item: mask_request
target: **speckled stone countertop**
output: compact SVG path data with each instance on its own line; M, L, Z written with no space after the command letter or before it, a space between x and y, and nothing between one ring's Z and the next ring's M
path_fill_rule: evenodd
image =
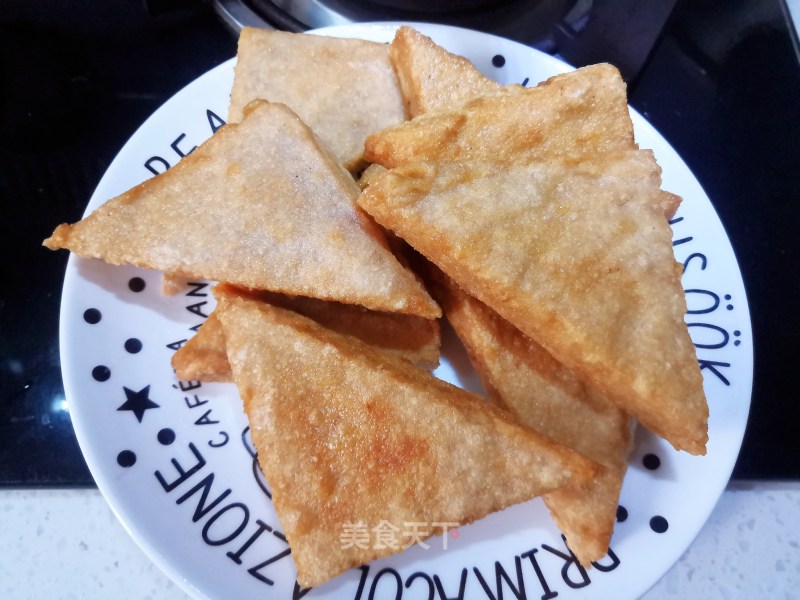
M0 598L12 600L27 598L81 598L182 599L189 598L133 542L97 490L0 490ZM800 599L800 483L731 484L721 498L710 519L684 556L645 596L646 600L701 598L705 600L740 598Z

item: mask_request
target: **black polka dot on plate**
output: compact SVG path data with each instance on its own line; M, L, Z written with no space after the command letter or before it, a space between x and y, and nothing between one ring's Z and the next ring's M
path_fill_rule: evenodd
M646 469L651 470L656 470L660 467L661 463L660 458L656 455L651 453L645 455L642 462Z
M104 382L108 380L111 375L111 371L107 366L103 365L99 365L94 367L92 371L92 378L99 382Z
M666 532L669 526L667 521L664 517L660 516L655 516L650 519L649 525L651 529L655 532L660 534Z
M84 321L88 323L93 325L99 323L102 318L102 314L98 309L94 308L88 308L83 314Z
M622 505L618 505L616 513L616 518L617 522L623 522L627 520L628 516L628 512L626 508Z
M142 278L138 277L134 277L129 280L128 285L129 289L134 292L138 293L144 290L146 286L145 282Z
M499 68L504 66L506 61L504 56L499 54L495 55L492 59L492 63L495 67Z
M126 340L124 346L126 351L132 354L136 354L142 350L142 343L139 339L135 338L130 338Z
M158 441L163 445L170 445L175 441L176 437L175 432L170 428L163 428L158 432L157 437Z
M122 450L117 456L117 462L121 467L128 468L132 466L136 463L137 458L134 452L127 450Z

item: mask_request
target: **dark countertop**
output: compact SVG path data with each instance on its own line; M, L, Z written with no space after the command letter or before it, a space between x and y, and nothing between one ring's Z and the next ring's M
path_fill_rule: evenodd
M0 132L0 191L7 210L0 242L6 260L1 263L3 285L0 302L0 485L17 486L60 485L94 485L79 449L63 399L58 346L59 300L68 253L48 251L40 245L58 223L79 220L98 181L120 148L141 123L167 99L204 72L236 54L236 39L208 8L189 8L151 18L139 2L69 2L21 0L5 4L0 21L1 95Z
M0 100L0 193L7 211L2 222L2 291L0 295L0 486L85 486L94 484L80 454L63 400L58 351L58 314L66 254L50 252L39 245L58 223L77 220L107 165L140 123L174 93L201 74L235 54L236 39L203 3L152 17L137 3L123 1L96 3L11 0L0 15ZM733 477L748 479L800 479L800 436L795 435L800 412L792 387L793 336L800 332L798 284L792 279L800 260L797 229L800 224L800 66L793 37L778 1L760 3L757 9L736 1L714 10L711 2L680 2L650 59L636 80L629 82L631 104L646 116L684 158L707 192L729 233L743 273L752 315L756 359L752 409L745 440Z

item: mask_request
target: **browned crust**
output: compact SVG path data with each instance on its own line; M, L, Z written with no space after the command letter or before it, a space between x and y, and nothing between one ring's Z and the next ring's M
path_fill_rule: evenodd
M386 520L401 529L406 522L442 523L447 522L468 523L498 509L564 485L587 481L603 470L599 465L519 424L499 409L398 359L376 352L357 340L341 336L297 314L244 298L218 295L220 320L225 328L229 357L265 475L271 486L275 508L293 553L301 586L316 586L348 568L400 550L376 547L374 531L368 548L342 548L339 537L344 523L365 522L371 526ZM428 533L436 535L443 529L434 525Z
M301 314L337 332L355 337L378 350L393 354L421 368L432 369L438 365L440 345L440 327L438 321L400 314L371 311L362 307L301 297L264 292L238 290L221 283L222 293L229 289L233 293L245 294L257 301L269 303ZM232 381L232 375L227 357L224 335L216 313L212 312L208 319L191 339L175 352L172 359L172 365L179 379L206 381Z
M585 567L606 555L613 533L619 496L632 440L632 420L605 398L578 380L576 376L553 358L546 350L522 333L480 301L469 296L432 264L424 268L429 289L443 308L446 317L465 346L472 362L491 398L523 423L603 464L607 469L585 485L566 488L546 494L544 499L557 525L566 536L568 545Z
M379 223L398 234L455 280L466 291L488 305L549 351L556 359L678 449L694 454L705 454L708 412L695 352L683 319L687 306L672 252L671 232L659 201L659 172L650 151L628 151L624 153L554 159L500 167L492 162L416 163L398 167L375 179L358 201ZM538 209L524 209L529 202Z
M65 248L81 256L99 258L113 265L126 264L167 272L177 276L228 282L247 287L363 305L371 309L437 318L442 314L413 275L402 267L388 249L382 231L354 204L359 191L353 179L335 160L307 126L288 107L260 100L252 105L244 122L226 125L173 168L110 200L75 225L60 225L44 244L50 249ZM185 232L191 222L192 236Z
M409 116L414 117L424 113L454 107L472 98L497 91L499 84L481 74L472 63L463 57L450 53L416 30L407 26L400 26L390 46L390 58L395 70L406 105Z
M491 159L496 161L525 159L574 153L578 151L612 151L635 148L632 122L627 107L626 87L618 71L612 65L600 64L582 68L570 73L555 76L536 87L527 89L517 86L502 88L499 92L474 99L457 108L425 114L372 135L365 141L365 159L390 169L414 161L463 160L469 158Z
M241 31L229 110L229 122L235 122L241 119L246 106L253 100L262 99L286 104L304 120L333 152L339 162L352 173L357 173L365 164L362 158L364 138L385 127L406 120L405 110L398 83L390 61L387 45L371 41L299 34L246 27Z

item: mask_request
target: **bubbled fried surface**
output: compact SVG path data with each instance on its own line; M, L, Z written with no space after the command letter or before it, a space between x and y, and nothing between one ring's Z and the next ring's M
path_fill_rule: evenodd
M578 158L565 158L498 167L496 163L472 161L433 164L414 163L392 170L374 180L358 201L382 226L391 229L455 280L465 291L483 301L596 389L677 448L696 454L705 454L708 410L694 348L683 319L686 303L672 249L671 234L660 199L660 172L650 151L631 151Z
M577 486L548 493L544 498L559 528L565 535L570 548L585 567L606 555L614 528L619 497L632 441L632 419L610 401L579 380L572 372L557 361L541 346L529 338L483 303L465 293L449 278L432 266L428 270L429 289L442 307L447 319L466 348L470 359L490 396L523 423L604 465L607 469L583 486Z
M225 342L224 331L216 313L212 312L193 336L174 353L171 362L177 378L186 381L225 382L232 382L232 374L225 350Z
M597 464L517 423L480 398L437 379L407 363L376 352L358 341L335 333L295 313L236 296L218 296L220 319L225 329L229 359L248 417L261 465L270 484L276 511L292 551L301 586L316 586L351 567L403 549L380 548L372 528L385 521L402 531L407 523L468 523L489 513L569 484L581 484L603 469ZM344 526L361 522L369 525L369 545L347 547L340 542ZM441 533L442 527L431 526L425 535Z
M311 35L305 35L245 27L240 35L228 120L233 122L241 120L245 106L253 100L262 99L285 104L294 110L332 150L340 163L353 172L361 168L364 139L369 135L405 119L405 111L397 80L389 59L388 46L376 42Z
M84 257L96 257L112 264L127 264L164 271L174 275L228 282L255 289L263 289L363 305L367 308L437 318L441 312L412 274L405 270L387 249L383 233L354 205L359 189L349 174L340 166L309 129L292 111L282 105L261 101L253 104L244 122L226 126L170 170L105 203L85 219L73 225L61 225L44 244L51 248L66 248Z
M256 300L270 303L299 313L335 331L355 337L379 350L393 354L422 368L433 369L438 364L440 344L440 327L438 321L409 315L371 311L362 307L295 296L289 296L267 292L249 292L249 296ZM185 380L216 381L233 381L227 357L224 335L216 314L212 312L194 336L173 355L172 364L178 378Z
M632 124L627 107L626 87L616 68L605 63L581 68L573 72L556 76L533 88L526 89L519 86L509 86L496 93L474 99L457 108L428 113L370 136L365 143L365 159L391 168L413 161L441 162L450 160L487 159L498 161L513 161L581 152L599 152L625 150L635 147Z
M405 100L409 117L414 117L424 113L455 107L470 99L497 91L500 85L481 74L472 63L463 57L450 53L416 30L407 26L400 26L390 46L390 59L395 69L402 93Z

